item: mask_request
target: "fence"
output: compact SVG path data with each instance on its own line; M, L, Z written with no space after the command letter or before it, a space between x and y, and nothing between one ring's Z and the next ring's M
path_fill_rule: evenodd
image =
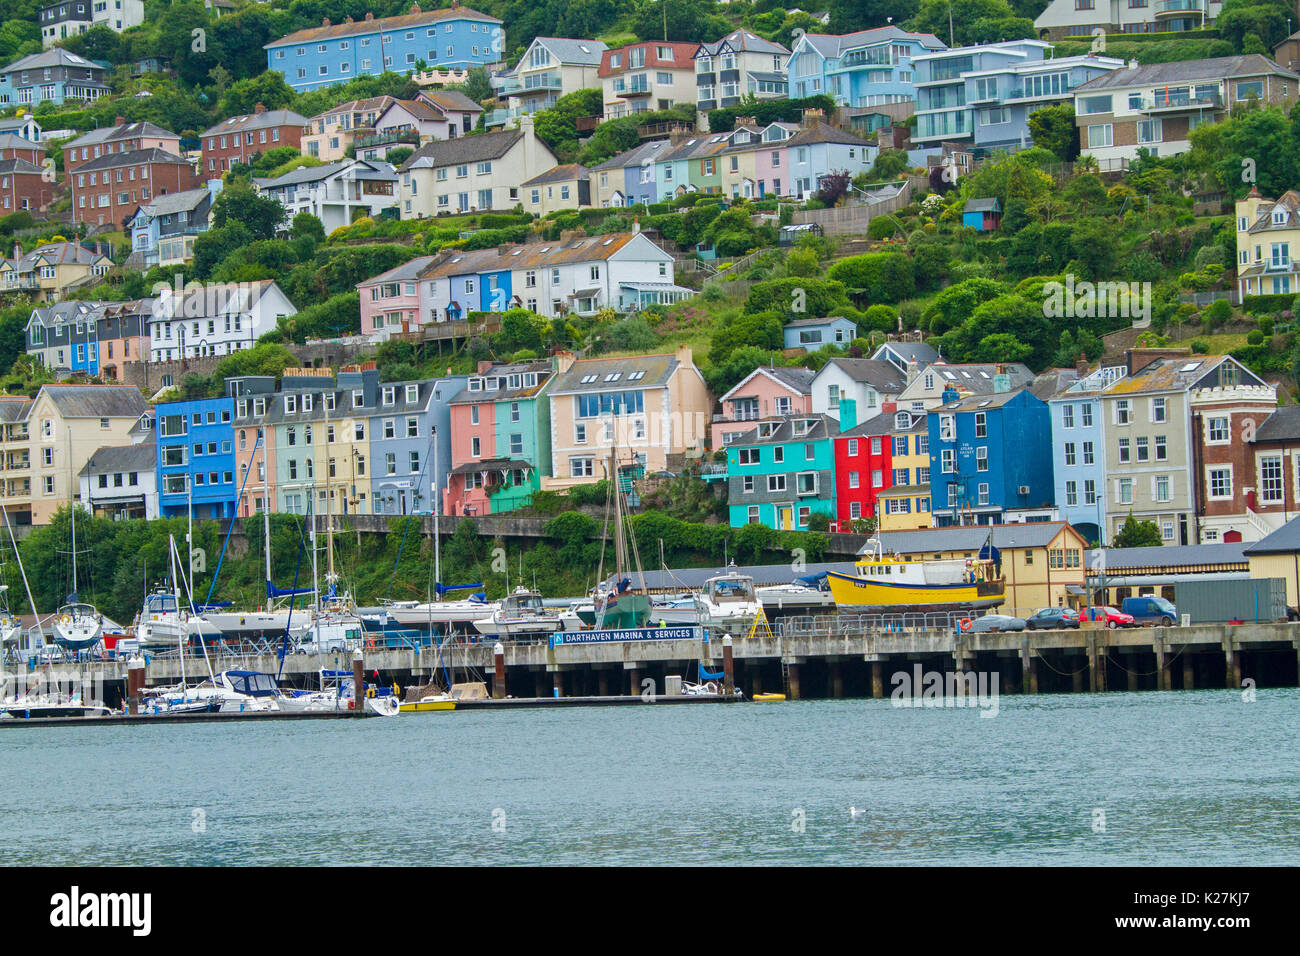
M863 203L819 210L800 210L793 213L792 225L818 224L826 235L865 234L871 220L877 216L895 212L910 202L914 184L910 179L896 184L896 190L890 195L873 194Z

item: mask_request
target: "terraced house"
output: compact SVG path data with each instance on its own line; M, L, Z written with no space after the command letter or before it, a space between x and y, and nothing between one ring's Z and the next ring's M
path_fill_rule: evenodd
M827 362L812 380L811 387L813 411L839 418L842 401L852 400L855 425L866 421L882 413L886 404L897 401L906 384L906 377L890 362L874 359L834 358Z
M1060 517L1071 524L1090 542L1107 543L1103 536L1107 527L1106 516L1109 500L1106 493L1107 449L1100 393L1125 375L1128 370L1123 366L1109 366L1096 369L1048 399L1051 417L1053 474L1057 509Z
M634 477L664 471L680 472L687 459L703 456L708 439L708 425L712 402L704 378L694 363L690 348L682 345L675 353L574 361L570 354L558 357L555 379L547 389L550 406L551 440L551 473L542 480L543 489L564 490L579 484L589 484L609 475L610 456L616 452L619 477Z
M19 255L16 250L15 258L0 260L0 289L26 294L39 303L56 303L71 291L84 284L93 283L108 272L112 265L111 259L104 253L75 242L62 241L46 243L29 252Z
M757 422L754 431L748 432L727 448L728 505L731 525L738 528L751 523L760 523L778 530L799 530L809 528L813 515L824 515L828 523L836 519L835 456L832 438L840 431L836 420L823 414Z
M124 116L117 116L113 126L89 131L64 144L64 167L66 172L71 173L90 161L111 153L123 153L157 149L175 156L180 154L180 139L178 135L149 122L127 123Z
M883 473L884 485L877 489L873 488L877 526L881 530L906 530L932 527L929 440L927 415L894 409L867 422L863 432L863 440L870 441L878 434L888 453L888 470ZM837 486L842 496L844 487L837 470ZM837 440L837 469L839 460L839 449Z
M592 204L604 208L631 206L658 202L658 181L656 173L656 163L659 156L674 148L669 140L650 140L590 168Z
M1300 76L1257 53L1237 56L1147 65L1131 61L1126 68L1113 70L1074 89L1074 103L1083 154L1097 159L1103 172L1121 167L1136 158L1139 147L1161 157L1180 154L1190 149L1189 134L1197 125L1220 121L1240 104L1272 104L1288 111L1300 94Z
M455 515L485 515L509 511L528 504L551 468L550 402L547 391L555 373L549 360L514 364L483 362L450 399L450 468L444 488L443 513Z
M931 510L936 526L1001 523L1005 521L1044 521L1054 519L1053 463L1048 455L1026 454L1026 449L1049 447L1051 439L1049 407L1026 388L960 399L950 390L947 401L928 415L930 464Z
M711 433L711 446L715 451L733 443L755 428L755 422L795 415L808 415L812 410L811 384L815 374L810 368L782 366L756 369L720 398L722 413L714 415Z
M403 514L432 513L451 467L453 430L450 424L450 401L466 386L467 376L449 376L434 380L389 382L379 385L379 406L369 421L372 507L375 514ZM335 471L339 465L335 455Z
M268 69L281 73L287 84L298 93L343 83L358 76L377 76L386 71L413 73L422 61L429 66L459 69L489 65L503 59L505 39L502 21L453 1L451 8L423 11L417 2L403 15L376 19L371 12L357 22L350 17L335 25L326 17L320 26L298 31L265 45Z
M695 43L649 41L604 51L598 70L603 97L603 117L607 120L638 113L669 109L676 104L697 105L697 96L695 55L700 46Z
M913 58L929 52L946 49L947 45L932 34L910 33L892 25L843 35L806 34L795 44L788 62L790 96L797 99L827 93L841 106L857 108L912 101L916 98Z
M201 133L202 151L202 167L209 176L218 177L235 164L247 164L269 150L285 146L300 150L303 131L309 121L296 112L286 109L267 110L263 104L258 103L253 113L229 117Z
M123 228L140 206L163 194L185 191L203 185L189 161L157 147L102 155L81 165L67 177L72 186L73 212L74 222Z
M278 326L279 319L295 314L297 309L273 280L265 279L250 283L212 283L188 286L181 290L169 289L161 295L149 318L150 361L160 361L226 355L251 348L259 337Z
M1235 203L1237 263L1237 286L1239 295L1290 294L1300 290L1291 255L1293 249L1300 253L1300 193L1290 189L1275 200L1266 199L1259 192L1257 187L1253 187L1248 195Z
M233 400L228 395L219 398L159 403L157 407L157 481L159 492L159 512L164 517L186 516L193 509L194 516L200 518L229 518L235 515L238 490L234 451Z
M761 99L787 98L788 93L787 65L791 51L780 44L765 39L743 29L734 31L715 43L703 43L694 55L697 87L697 110L705 111L737 105L746 95Z
M532 116L524 116L516 129L429 143L420 147L398 167L397 197L402 218L417 218L511 209L523 201L521 183L557 166L553 152L534 134Z
M233 428L235 439L235 458L237 474L237 511L240 517L248 517L266 508L266 502L275 502L274 430L264 427L275 396L276 383L273 376L241 376L226 379L226 393L234 402Z

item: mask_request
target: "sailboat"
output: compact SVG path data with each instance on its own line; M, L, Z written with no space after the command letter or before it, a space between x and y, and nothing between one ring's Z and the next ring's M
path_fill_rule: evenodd
M188 615L182 619L183 612L179 610L181 602L181 591L178 579L178 555L174 536L169 535L169 557L173 590L169 595L159 589L149 597L170 597L170 606L176 623L171 628L171 637L178 650L181 678L179 686L157 688L146 690L142 693L141 709L143 713L155 715L166 714L172 715L202 713L220 710L225 701L222 695L189 687L185 670L185 647L189 633L186 623ZM206 662L206 645L201 642ZM186 589L191 586L186 578Z
M53 625L56 643L69 650L79 651L88 649L100 641L103 630L103 618L93 605L79 600L78 591L76 532L77 502L73 499L70 509L71 521L72 590L65 602L56 612Z
M574 610L582 622L601 630L639 628L645 625L650 616L651 600L646 591L644 574L634 536L630 531L625 499L620 483L617 455L617 425L615 421L613 443L611 447L607 501L607 529L611 516L614 527L615 566L613 575L594 590L592 604L588 606L581 605ZM604 553L603 548L597 578L604 577ZM632 584L633 571L640 578L639 590L634 590Z

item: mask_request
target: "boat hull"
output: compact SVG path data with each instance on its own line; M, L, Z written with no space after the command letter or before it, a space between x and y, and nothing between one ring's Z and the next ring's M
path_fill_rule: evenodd
M981 609L999 606L1005 602L1005 588L1002 582L967 582L931 585L894 583L835 572L827 572L828 583L836 607L867 608L901 612L918 611L935 611L951 609Z
M403 702L399 706L400 713L413 713L439 711L450 711L455 709L456 701L450 700L435 700Z

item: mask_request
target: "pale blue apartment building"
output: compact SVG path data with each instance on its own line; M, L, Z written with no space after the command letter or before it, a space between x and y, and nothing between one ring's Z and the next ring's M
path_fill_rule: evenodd
M1106 450L1101 398L1101 391L1124 376L1126 370L1123 366L1099 368L1049 398L1055 499L1060 519L1069 523L1090 542L1108 543L1100 539L1106 527Z
M864 107L915 100L913 58L923 54L946 49L946 44L931 34L909 33L897 27L889 26L842 35L804 34L795 45L788 63L789 96L797 99L827 93L841 106Z

